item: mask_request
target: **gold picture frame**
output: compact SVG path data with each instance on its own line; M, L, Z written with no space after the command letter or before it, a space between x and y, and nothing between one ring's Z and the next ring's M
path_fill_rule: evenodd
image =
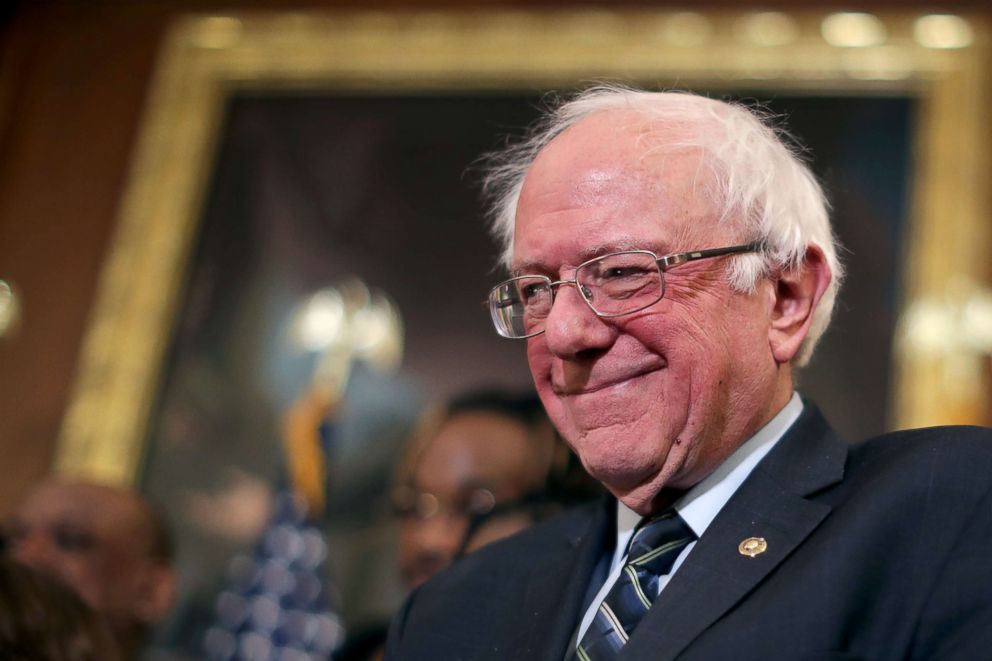
M164 40L117 225L103 270L57 452L56 469L124 485L134 481L139 470L147 425L195 237L227 97L237 90L343 90L366 93L463 89L556 89L595 79L642 80L669 87L699 87L731 91L743 87L845 95L912 94L920 103L914 134L914 170L907 245L903 255L903 315L895 347L890 421L893 427L985 420L990 394L983 354L933 336L943 313L985 283L992 236L987 178L990 163L986 116L990 101L988 26L979 18L915 13L865 13L631 10L268 13L183 17L172 26Z

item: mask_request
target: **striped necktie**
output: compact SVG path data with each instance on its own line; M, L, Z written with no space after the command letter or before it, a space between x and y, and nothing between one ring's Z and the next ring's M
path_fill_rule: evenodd
M675 560L684 547L697 537L674 510L667 511L641 525L632 538L627 555L627 561L617 580L600 605L596 615L579 644L574 658L580 661L601 661L615 659L637 625L649 609L658 592L659 579L670 571Z

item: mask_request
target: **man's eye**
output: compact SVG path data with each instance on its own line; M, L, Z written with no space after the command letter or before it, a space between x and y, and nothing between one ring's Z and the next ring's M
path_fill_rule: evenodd
M612 267L605 269L601 276L605 279L610 279L614 280L618 279L637 278L644 277L648 272L641 267L633 266L624 266L622 267Z
M54 540L56 545L61 549L67 551L84 551L93 547L95 541L93 536L89 531L73 527L60 527L55 530Z
M541 295L547 290L547 286L543 283L532 283L530 284L526 284L521 287L519 291L521 300L525 302L525 303Z

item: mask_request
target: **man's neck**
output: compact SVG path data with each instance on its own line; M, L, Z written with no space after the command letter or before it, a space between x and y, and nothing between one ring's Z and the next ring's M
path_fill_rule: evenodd
M712 472L688 490L664 489L658 502L659 506L651 511L655 514L671 506L688 518L691 526L699 537L717 512L733 494L755 466L774 446L792 425L802 412L803 405L798 393L792 393L791 397L779 411L769 421L738 447ZM641 516L634 512L624 518L629 520L631 516ZM630 509L621 502L621 509Z

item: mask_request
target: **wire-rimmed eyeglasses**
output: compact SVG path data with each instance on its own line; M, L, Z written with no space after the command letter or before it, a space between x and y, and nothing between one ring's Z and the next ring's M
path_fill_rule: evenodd
M733 254L763 251L764 245L759 242L735 246L678 253L660 257L652 251L642 250L621 251L600 256L582 263L575 270L573 279L553 281L550 277L539 275L523 275L501 282L490 291L488 301L491 316L497 332L504 337L514 339L528 338L544 332L546 320L551 311L558 288L563 285L574 285L589 308L599 317L608 318L631 314L642 310L658 302L664 295L665 285L664 272L678 265L696 260Z

